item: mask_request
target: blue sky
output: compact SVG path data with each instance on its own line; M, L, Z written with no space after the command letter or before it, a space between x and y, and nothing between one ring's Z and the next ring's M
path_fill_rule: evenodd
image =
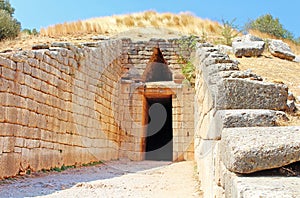
M229 21L236 18L236 25L241 27L250 19L255 19L261 15L269 13L278 18L285 28L292 32L296 37L300 37L300 0L283 1L275 0L252 0L248 1L238 0L167 0L108 0L104 1L98 0L48 0L10 0L10 2L15 9L15 16L22 24L22 28L37 28L46 27L54 24L85 19L102 16L107 16L117 14L123 14L148 10L154 10L158 12L171 12L176 13L189 11L202 18L208 18L217 21L224 19Z

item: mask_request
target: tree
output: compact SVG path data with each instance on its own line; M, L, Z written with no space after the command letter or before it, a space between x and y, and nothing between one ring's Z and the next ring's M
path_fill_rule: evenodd
M10 4L8 0L0 0L0 40L7 39L7 38L12 39L17 37L20 32L21 28L21 23L16 20L13 16L15 10Z
M8 12L12 18L13 15L15 10L11 5L9 1L10 0L0 0L0 10L4 10Z
M271 14L267 14L259 17L255 20L251 20L248 24L247 22L246 27L245 25L246 30L251 30L249 29L257 30L264 33L267 33L279 38L283 38L293 40L294 38L293 34L284 28L282 24L280 22L278 18L274 18Z

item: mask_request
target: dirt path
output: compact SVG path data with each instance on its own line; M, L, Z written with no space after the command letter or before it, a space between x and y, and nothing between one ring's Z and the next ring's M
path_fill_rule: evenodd
M146 161L139 162L121 161L116 161L92 167L85 167L78 169L70 169L60 173L55 173L41 174L23 179L18 179L11 181L7 180L0 185L0 197L57 197L61 198L70 197L139 197L173 197L183 197L187 198L192 197L200 197L199 187L195 177L194 162L181 162L177 163Z

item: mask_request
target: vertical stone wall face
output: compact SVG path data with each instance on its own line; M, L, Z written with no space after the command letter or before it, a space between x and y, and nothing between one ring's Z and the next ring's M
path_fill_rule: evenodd
M249 127L270 127L275 126L278 119L278 115L283 115L285 114L274 110L284 110L286 106L287 96L287 88L285 85L262 82L260 77L248 71L239 71L238 64L236 61L232 60L226 55L219 52L217 48L209 44L201 44L197 46L195 66L197 75L195 87L195 160L197 163L199 178L201 182L201 187L204 193L204 197L239 197L235 182L237 175L229 171L224 165L222 157L224 155L229 156L225 152L224 148L220 149L220 143L222 139L222 133L225 128L244 127L243 131ZM235 195L232 189L236 190Z
M192 115L194 111L194 89L183 85L172 82L140 83L140 79L152 54L153 47L159 47L173 75L177 74L181 74L181 68L178 59L181 53L187 53L181 49L177 39L163 40L165 39L152 39L149 41L142 41L134 42L129 39L123 39L123 67L129 71L124 75L120 84L120 100L123 105L119 111L120 121L120 125L124 132L121 136L122 141L120 149L120 156L134 160L141 160L145 159L145 142L147 126L147 122L145 116L148 116L147 107L147 97L172 97L173 141L173 161L189 160L193 160L194 156L193 135L194 137L194 120Z
M142 75L151 56L153 52L153 47L159 47L169 67L173 74L173 77L177 73L181 73L181 69L180 65L178 61L178 57L183 53L188 53L180 48L180 44L178 43L178 39L171 39L167 40L163 39L151 39L148 41L133 41L130 39L123 39L123 61L124 67L130 71L123 77L128 79L135 80L141 78Z
M0 155L0 178L7 177L22 173L29 169L34 171L67 165L87 163L92 161L107 160L118 158L119 132L112 107L112 101L117 102L118 92L114 90L123 71L121 63L122 41L110 41L100 44L95 48L84 47L80 48L70 45L62 46L66 48L55 48L48 50L25 51L14 54L0 54L0 61L0 140L1 144Z
M0 177L3 178L25 173L28 170L34 171L67 165L81 164L93 161L117 159L123 157L138 160L144 160L146 113L147 105L146 101L147 95L140 86L141 85L135 77L142 74L151 55L153 46L160 47L171 71L174 75L181 72L178 62L179 46L176 40L152 39L148 41L133 42L127 39L87 44L77 47L68 43L56 43L48 50L41 50L23 51L16 53L5 53L0 55L0 141L1 145L0 154ZM191 115L194 109L193 102L194 90L182 85L168 82L167 84L160 83L159 87L145 85L147 94L152 89L159 94L162 90L167 97L172 97L173 135L173 160L182 160L193 159L193 149L194 123Z

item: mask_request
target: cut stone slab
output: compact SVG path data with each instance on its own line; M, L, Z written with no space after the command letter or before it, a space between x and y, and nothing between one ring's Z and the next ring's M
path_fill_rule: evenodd
M204 118L203 124L208 125L206 130L200 130L200 135L202 139L207 140L220 140L221 138L222 131L224 128L245 127L269 127L278 126L280 121L286 120L288 119L285 113L280 111L277 111L261 109L254 110L250 109L240 109L236 110L220 110L213 114L214 116L210 118L210 122L206 123ZM211 114L207 114L208 117Z
M286 120L288 119L285 113L280 111L266 110L262 109L258 110L252 110L246 109L242 110L238 109L240 110L224 110L218 111L217 115L216 117L221 120L223 124L223 128L247 127L267 127L278 126L278 121L281 120Z
M279 198L283 198L300 197L300 177L234 177L232 184L232 197L241 198L257 198L261 197L268 198L266 197Z
M238 37L234 39L232 44L233 52L234 53L236 57L244 57L242 56L249 57L255 57L260 56L263 52L265 47L265 43L261 38L254 36L250 34L249 34Z
M282 59L287 59L285 60L293 61L296 57L294 53L293 53L288 45L281 40L278 40L273 39L269 40L269 49L272 55L276 57L278 57Z
M245 42L262 41L264 40L260 38L252 35L251 34L247 34L240 37L237 37L233 39L233 42Z
M228 170L237 173L249 173L281 167L295 162L300 161L300 126L298 127L263 127L241 128L228 128L223 130L220 148L223 152L221 154L221 159Z
M232 45L233 49L233 53L234 53L236 57L244 57L242 56L249 57L255 57L259 56L263 53L265 45L266 44L262 41L254 41L250 42L233 42Z
M272 83L246 79L234 78L226 78L218 81L217 87L218 85L217 96L217 109L261 109L284 110L288 107L286 105L288 94L288 89L286 85L282 84L276 84Z

